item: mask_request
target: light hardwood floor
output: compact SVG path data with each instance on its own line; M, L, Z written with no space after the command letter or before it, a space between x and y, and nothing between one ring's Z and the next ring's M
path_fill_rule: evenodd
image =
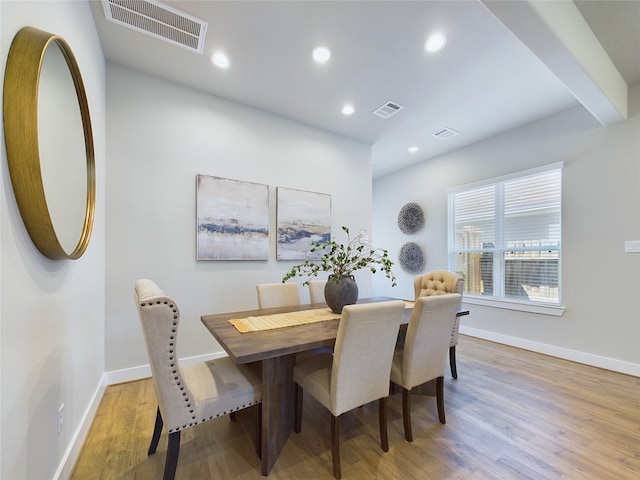
M412 409L414 443L404 441L400 394L394 395L389 400L389 453L380 450L376 402L343 416L341 442L342 478L346 479L435 479L515 479L636 480L640 478L640 378L615 373L461 335L457 350L459 379L445 378L446 426L438 423L435 397L414 395ZM162 475L167 443L165 431L155 456L146 455L155 417L156 404L151 380L142 380L108 387L72 476L73 480L122 479L159 479ZM254 424L251 412L243 412L235 422L225 417L186 430L183 434L176 479L260 479L260 462L255 453L252 433ZM292 434L268 478L273 480L294 479L332 479L329 414L308 395L305 400L301 435Z

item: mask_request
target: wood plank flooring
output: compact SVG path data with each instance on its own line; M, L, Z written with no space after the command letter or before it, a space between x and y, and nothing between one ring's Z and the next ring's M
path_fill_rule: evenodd
M342 419L341 452L343 479L411 479L530 480L554 479L635 480L640 479L640 378L615 373L461 335L457 353L459 379L445 378L445 404L447 425L438 423L435 397L414 395L412 406L413 444L404 441L400 393L389 398L389 453L380 450L376 402L344 415ZM155 418L156 402L151 380L142 380L108 387L72 475L72 480L99 479L161 479L167 442L165 431L155 456L146 455ZM227 416L183 431L176 479L262 479L253 441L253 413L244 411L232 422ZM274 480L294 479L317 480L332 479L329 414L308 395L305 400L301 435L292 434L268 478Z

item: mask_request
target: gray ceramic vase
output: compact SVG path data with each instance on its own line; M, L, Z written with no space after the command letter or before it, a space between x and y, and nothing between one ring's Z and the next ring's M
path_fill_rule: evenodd
M339 279L336 279L334 275L330 275L324 289L325 301L334 313L341 313L344 306L354 304L357 302L358 296L358 288L355 279L353 275L341 275Z

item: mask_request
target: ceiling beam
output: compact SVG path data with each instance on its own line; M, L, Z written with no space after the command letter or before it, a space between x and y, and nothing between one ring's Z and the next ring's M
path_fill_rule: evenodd
M520 1L484 0L482 2L494 16L543 62L597 120L606 126L620 122L627 118L628 86L579 11L573 1L540 1L524 0Z

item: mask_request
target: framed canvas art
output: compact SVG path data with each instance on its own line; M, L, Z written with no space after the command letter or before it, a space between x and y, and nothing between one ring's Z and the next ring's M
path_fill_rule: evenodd
M331 195L318 193L287 188L277 187L277 260L319 259L322 252L310 252L311 242L328 243L331 237Z
M269 189L266 185L198 174L196 179L197 253L197 260L268 260L269 250Z

